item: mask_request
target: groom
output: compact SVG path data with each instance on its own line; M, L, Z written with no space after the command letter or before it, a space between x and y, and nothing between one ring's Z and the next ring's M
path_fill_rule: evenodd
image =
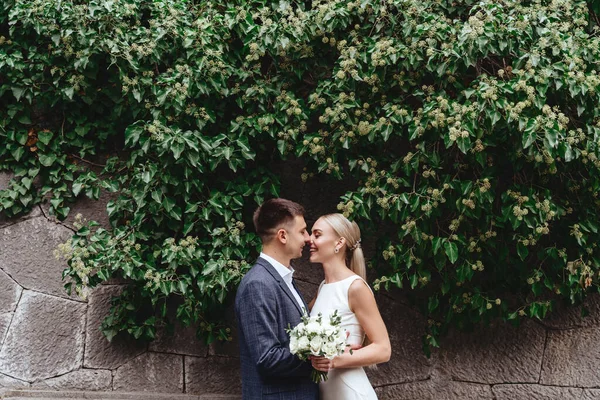
M289 349L289 337L285 329L301 323L302 309L308 307L293 282L293 269L290 265L290 259L300 258L304 247L310 240L302 206L289 200L277 198L268 200L255 211L253 219L256 231L262 240L262 251L254 266L242 280L236 295L235 306L239 330L242 385L243 400L267 399L290 400L317 400L319 396L318 385L311 381L311 364L298 359Z

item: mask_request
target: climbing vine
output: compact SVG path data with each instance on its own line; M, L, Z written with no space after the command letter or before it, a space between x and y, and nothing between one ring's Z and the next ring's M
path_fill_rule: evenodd
M423 342L427 352L450 326L465 327L493 319L544 318L558 297L576 304L599 285L598 213L600 116L598 104L600 46L597 3L571 0L427 1L402 0L266 1L6 0L0 8L0 167L13 173L8 189L0 191L0 211L12 218L47 200L54 217L64 220L77 197L98 198L102 190L115 193L107 208L111 229L78 219L76 234L58 250L68 260L67 287L85 297L91 288L114 277L129 282L102 327L109 339L123 330L138 338L153 338L157 326L165 322L173 306L180 321L199 324L199 333L209 340L230 338L230 331L222 323L223 311L258 250L259 241L250 226L252 210L266 198L278 195L281 178L275 164L296 157L307 167L298 173L308 186L315 179L353 177L358 186L341 197L337 208L378 238L370 263L376 272L375 289L403 288L429 319Z

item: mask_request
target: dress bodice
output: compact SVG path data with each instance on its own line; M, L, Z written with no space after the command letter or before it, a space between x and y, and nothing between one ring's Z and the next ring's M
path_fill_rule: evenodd
M324 318L328 318L337 310L341 318L341 327L350 333L346 342L349 344L362 344L365 336L364 330L361 326L355 314L350 308L349 303L348 292L351 285L355 280L363 280L359 275L353 275L340 281L327 284L324 280L320 286L317 298L311 312L311 317L321 313Z
M349 332L347 343L351 345L357 344L362 345L365 333L356 316L349 306L348 292L350 287L355 280L363 280L357 275L353 275L345 279L328 284L322 282L314 305L311 311L311 317L321 313L324 318L328 318L337 310L341 318L341 327ZM320 383L320 400L377 400L377 395L372 387L366 374L362 367L354 368L335 368L329 371L327 380Z

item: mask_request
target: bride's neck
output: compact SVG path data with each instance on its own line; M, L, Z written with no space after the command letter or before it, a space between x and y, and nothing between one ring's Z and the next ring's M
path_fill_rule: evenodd
M342 262L337 260L329 263L323 264L324 273L325 277L325 282L328 283L336 282L346 278L349 276L350 269Z

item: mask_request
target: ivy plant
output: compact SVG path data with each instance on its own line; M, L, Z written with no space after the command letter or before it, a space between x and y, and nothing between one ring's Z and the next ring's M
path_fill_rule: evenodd
M0 211L10 217L25 213L44 200L50 202L50 213L63 220L78 197L98 198L102 190L115 193L107 207L111 229L78 219L76 233L58 252L69 261L64 274L68 288L84 296L95 286L114 277L129 282L102 326L109 339L123 331L150 340L175 306L177 318L184 323L198 323L200 335L209 340L230 338L229 328L222 324L223 311L259 248L259 240L249 227L252 210L265 199L279 194L281 175L276 165L295 157L307 167L297 173L308 186L313 180L352 177L357 185L342 196L337 208L378 240L370 259L377 290L401 287L428 318L423 347L428 352L451 326L465 328L495 319L517 322L523 318L545 318L557 298L576 304L598 289L600 263L598 206L600 137L598 3L573 0L388 0L238 1L126 0L6 0L0 8L0 170L14 172L8 188L0 191Z

